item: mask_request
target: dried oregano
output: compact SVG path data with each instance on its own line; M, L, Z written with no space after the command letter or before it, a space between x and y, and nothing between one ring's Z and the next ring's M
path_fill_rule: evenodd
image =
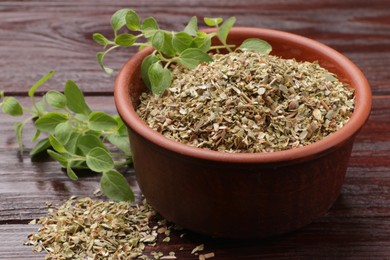
M171 230L180 231L182 228L169 222L156 213L145 200L140 204L135 205L125 202L104 201L88 198L77 198L73 196L61 205L52 206L52 203L47 203L49 213L37 220L32 220L29 224L40 224L38 232L28 235L28 240L23 244L34 246L33 250L37 252L46 252L45 259L75 259L100 260L155 259L177 259L175 252L164 253L159 251L151 251L149 256L144 253L145 248L151 249L159 243L170 243ZM206 259L214 257L214 252L200 254L198 259ZM205 248L203 244L192 249L191 254L197 254ZM180 239L186 234L182 233ZM185 249L181 247L179 251Z
M132 205L126 202L119 202L95 200L88 198L77 199L73 196L63 204L53 208L49 208L47 215L31 222L41 225L37 233L29 235L25 245L33 245L35 251L40 252L42 251L47 252L45 259L132 259L136 258L145 259L149 258L142 253L146 246L155 246L157 241L158 236L169 237L171 228L164 219L156 218L156 212L145 202L141 205ZM175 259L173 253L164 256L160 251L153 255L163 259Z
M137 110L139 115L149 126L167 137L192 146L214 150L232 152L270 152L284 150L302 146L315 142L338 130L347 123L354 109L354 93L347 85L340 82L336 76L314 62L298 62L292 59L284 59L270 55L264 55L254 51L239 51L226 54L215 54L211 63L201 64L191 71L178 65L173 71L173 83L161 97L144 92L140 98L141 102Z

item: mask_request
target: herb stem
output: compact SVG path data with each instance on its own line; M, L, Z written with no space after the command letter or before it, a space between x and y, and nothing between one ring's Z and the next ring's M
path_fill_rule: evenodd
M168 62L172 62L173 59L171 59L165 58L163 54L159 51L158 52L158 56L161 61Z
M174 61L171 60L169 61L165 64L164 68L169 68L169 65Z
M150 44L146 43L135 43L131 46L136 46L143 47L152 46Z
M35 101L35 96L33 96L35 95L31 96L31 101L34 108L38 115L38 117L42 116L43 114L38 107Z
M226 45L222 45L214 46L210 47L210 50L216 50L218 51L220 49L227 49L230 53L232 50L230 49L236 47L236 45L228 44Z
M111 47L104 52L106 54L115 49L121 46L119 45L115 45Z

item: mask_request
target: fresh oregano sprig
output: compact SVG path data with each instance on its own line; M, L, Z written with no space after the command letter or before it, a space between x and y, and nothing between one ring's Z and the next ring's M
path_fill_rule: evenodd
M126 127L118 115L112 116L100 111L92 111L86 102L83 94L78 86L72 81L66 81L63 93L53 90L48 91L38 102L34 94L40 86L53 76L55 71L51 71L29 89L28 94L32 103L32 108L23 107L17 99L13 97L5 96L3 91L0 91L0 105L4 113L13 116L21 116L25 113L31 114L27 119L15 124L16 135L21 152L23 152L22 134L24 126L29 122L33 120L36 132L31 141L37 141L41 134L45 135L30 152L31 157L45 151L65 168L70 179L75 180L79 179L76 172L81 169L88 169L102 174L100 183L102 192L108 197L114 200L133 201L134 195L126 179L117 169L127 165L132 162L128 136Z
M169 68L171 64L179 64L189 69L193 69L201 63L211 62L212 58L207 52L214 51L219 52L220 49L227 49L230 53L237 46L227 43L228 34L236 21L236 17L231 17L224 21L222 18L204 18L205 25L217 28L215 32L209 33L199 31L197 17L193 16L185 27L183 31L177 32L164 30L160 28L156 20L152 17L148 17L142 21L136 12L131 9L120 9L113 14L111 18L111 25L114 31L114 39L110 40L101 34L97 33L93 34L93 39L99 44L104 46L105 51L96 53L98 62L105 72L112 74L113 70L105 66L103 60L106 54L119 47L124 47L137 46L141 49L145 47L150 46L156 50L144 59L141 68L142 79L155 95L160 95L172 84L172 76ZM244 41L237 49L245 49L258 51L264 54L268 54L272 48L267 42L259 39L252 38ZM217 45L212 45L212 38L218 37L221 44ZM118 32L124 27L129 31L122 33ZM142 42L138 39L145 38Z

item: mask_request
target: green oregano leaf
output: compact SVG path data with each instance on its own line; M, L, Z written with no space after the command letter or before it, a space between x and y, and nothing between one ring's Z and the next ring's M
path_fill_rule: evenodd
M37 129L35 132L34 136L32 137L31 141L34 142L38 139L41 133L41 131Z
M67 167L68 162L69 158L66 156L59 153L55 152L52 150L48 149L47 152L50 156L51 157L57 161L65 168Z
M233 26L236 21L236 18L234 17L230 17L224 22L218 30L217 33L217 35L220 41L224 44L226 44L227 37L230 31L230 30Z
M118 124L116 120L109 115L103 112L92 112L89 116L88 121L88 125L90 129L98 131L104 131L112 129L117 127Z
M30 152L30 156L33 156L45 151L51 147L51 146L49 138L43 138L45 139L40 140Z
M133 10L129 10L126 15L125 20L126 20L126 24L127 28L131 30L136 31L140 29L140 19L137 13Z
M156 20L152 17L148 17L142 22L141 26L141 30L145 37L147 38L151 38L158 29L159 31L159 27Z
M130 145L129 139L127 135L112 134L107 136L107 140L112 144L116 146L128 156L131 156Z
M172 36L170 33L158 30L153 36L152 39L152 45L156 50L160 51L164 54L169 56L173 56L175 54L175 50L172 45Z
M86 155L94 148L99 147L107 151L108 151L107 147L105 146L100 138L94 135L93 135L90 134L80 135L77 141L77 148L81 153L82 155Z
M23 129L25 124L23 122L19 122L14 124L15 129L16 137L19 147L20 152L22 155L23 151L23 142L22 138L23 134Z
M175 34L172 39L172 44L175 50L180 53L181 52L182 52L188 48L189 48L193 40L193 39L190 34L189 34L185 32L180 32L176 34Z
M158 57L152 54L150 54L142 61L141 68L141 75L144 83L150 88L151 88L151 85L148 72L151 65L159 61Z
M105 47L112 42L110 41L106 38L106 37L99 33L94 33L93 36L92 35L94 41L99 44L104 46Z
M257 51L261 53L262 54L269 54L272 50L272 46L267 42L263 40L255 38L249 38L251 39L247 39L237 48L239 49L243 49Z
M73 166L72 161L68 161L66 169L67 174L70 179L74 181L78 180L78 177L75 172L74 172L72 168Z
M112 74L113 73L113 69L109 68L105 66L103 61L104 59L104 55L105 57L106 52L99 52L96 54L96 58L98 62L98 63L103 70L108 74Z
M112 15L111 20L111 25L115 32L122 28L126 23L126 16L130 9L124 8L126 9L121 9L117 11Z
M205 17L204 20L205 24L209 26L218 26L223 20L224 19L219 17L217 18L213 18Z
M171 72L167 68L163 68L161 64L158 62L151 65L148 71L149 78L151 85L151 90L154 95L160 95L169 87L170 87L172 80Z
M164 43L162 51L163 53L164 54L168 56L174 56L176 52L173 46L172 42L173 34L170 32L165 32L164 35Z
M77 144L79 137L80 139L81 133L74 131L72 131L68 140L64 145L67 151L71 153L77 153Z
M158 30L159 28L159 27L156 20L152 17L149 17L147 18L142 22L141 27L142 30Z
M73 81L70 80L66 82L64 92L65 95L67 100L67 107L72 111L76 113L84 114L85 115L89 115L91 112L91 110L85 101L84 96L81 90L80 89Z
M126 135L126 136L128 135L128 131L126 126L123 121L120 117L121 116L116 115L112 117L115 118L118 123L117 128L117 133L120 135Z
M49 135L49 139L50 143L54 150L60 153L66 153L67 151L66 149L56 137L52 135Z
M98 147L91 149L86 156L86 162L88 166L92 171L99 172L103 172L108 171L114 168L114 163L112 158L108 151L99 147Z
M194 48L200 49L202 51L206 53L210 50L212 42L211 43L212 36L213 38L214 34L208 34L203 32L199 32L196 38L194 38L191 44L191 47Z
M55 128L54 132L55 136L58 140L60 142L65 145L68 143L72 135L73 131L71 123L68 119L67 121L58 124Z
M68 119L67 115L57 112L50 112L42 116L35 121L35 127L39 130L45 132L54 132L55 129L58 124L67 121Z
M128 47L133 45L137 39L137 37L131 34L123 33L125 34L121 34L116 37L115 38L115 43L123 47Z
M5 97L2 104L2 111L7 114L13 116L19 116L23 115L23 109L19 102L18 102L16 98L12 97Z
M111 199L117 201L133 201L134 199L134 195L125 177L117 171L115 170L104 171L100 182L101 188L101 189L104 193L106 195Z
M161 51L163 47L164 43L164 32L162 31L158 31L153 35L152 40L152 46L157 50Z
M77 112L74 116L76 120L77 119L79 121L84 122L82 121L87 121L89 117L89 115L78 113Z
M32 108L31 113L34 117L38 117L44 114L46 110L46 101L45 103L43 99L37 102L35 102L35 104Z
M189 69L193 69L199 64L204 62L208 62L212 61L212 58L206 53L199 49L193 48L189 48L182 52L179 57L179 62L184 66Z
M75 169L85 169L90 170L86 163L86 160L82 160L78 158L76 159L78 160L73 160L72 164L72 168Z
M185 26L184 32L192 36L196 36L198 31L197 18L196 16L193 16L189 21L186 27Z
M67 104L67 100L64 94L61 93L57 91L51 90L47 92L45 96L46 101L49 105L51 107L55 109L63 109L65 108Z

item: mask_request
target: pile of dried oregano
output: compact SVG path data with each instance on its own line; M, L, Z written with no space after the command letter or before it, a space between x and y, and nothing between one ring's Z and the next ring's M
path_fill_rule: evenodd
M147 93L142 94L137 113L152 128L166 136L185 144L213 150L232 152L270 152L289 149L306 145L315 142L336 131L346 124L354 109L354 92L338 80L335 75L315 63L305 62L298 62L292 59L285 59L252 51L236 51L225 55L217 54L213 57L214 61L208 64L202 64L192 71L177 66L173 72L174 80L171 87L160 97Z
M156 213L145 200L142 205L132 205L127 202L118 202L97 200L89 198L77 198L73 196L62 205L48 208L48 214L37 221L33 220L30 224L40 224L39 232L29 235L25 245L34 245L34 251L41 252L47 252L45 259L73 259L102 260L110 259L114 260L139 259L151 259L142 253L146 247L154 247L158 241L165 243L170 242L170 233L175 226L170 224L164 219L157 217ZM176 259L175 252L164 253L155 251L150 252L152 259ZM202 244L193 249L192 254L198 255L200 260L213 257L214 253L199 254L204 248Z

